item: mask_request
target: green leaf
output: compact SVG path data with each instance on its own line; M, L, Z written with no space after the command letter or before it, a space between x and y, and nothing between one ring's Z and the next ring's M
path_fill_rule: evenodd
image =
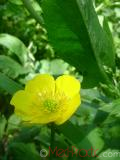
M113 53L112 58L116 59L115 58L115 50L114 43L111 31L110 30L107 19L105 18L104 18L103 22L103 26L105 33L106 31L107 36L106 37L108 42L111 47L112 52L109 53Z
M61 75L65 73L65 71L67 71L69 66L67 62L66 64L63 60L59 59L55 59L50 61L44 59L40 61L40 73L48 73L56 76Z
M12 160L22 160L20 159L25 160L40 160L40 156L36 149L34 144L31 143L27 144L23 143L19 143L13 142L14 143L10 143L8 147L8 153L10 156L11 158L12 156Z
M7 133L9 133L16 130L17 129L19 129L21 122L21 121L20 117L19 117L14 114L12 114L8 120L7 129Z
M0 140L2 138L5 131L6 124L7 122L6 118L2 115L0 115Z
M103 149L104 145L104 140L102 138L102 132L100 128L95 128L91 130L91 133L90 131L86 138L88 138L88 139L92 145L93 147L94 145L95 149L99 149L95 152L98 153ZM85 146L84 142L85 143L83 139L83 142L80 143L83 143Z
M94 124L99 125L105 121L108 116L108 113L100 110L98 110L94 119L94 123L93 121Z
M18 56L18 57L22 64L23 63L24 64L27 60L27 52L28 52L26 47L22 41L15 37L8 34L0 34L0 45L2 45L6 47L12 52Z
M81 93L80 91L83 102L84 101L88 100L87 101L91 103L93 100L98 100L98 101L102 99L103 99L107 98L102 94L101 94L97 88L94 88L90 89L81 89Z
M62 60L60 59L55 59L51 61L50 64L50 70L52 75L59 75L64 74L65 71L67 71L68 66L69 65Z
M0 73L0 88L1 88L7 92L12 95L17 91L23 88L22 87L20 84L19 84L15 82L6 76L2 73Z
M33 126L25 127L21 128L21 130L19 134L14 138L15 141L20 142L21 141L26 143L31 142L33 142L35 137L39 135L40 131L40 126L39 125L37 126Z
M108 104L104 105L100 108L98 109L103 111L109 113L109 116L115 115L116 117L120 117L120 99L116 99L118 100L115 100Z
M69 121L67 121L67 122L62 125L61 125L55 128L59 129L57 130L59 131L72 142L72 143L77 145L78 144L82 141L85 136L86 135L82 133L84 132L82 131L77 127L74 125Z
M111 126L111 128L109 130L108 134L110 134L111 136L114 137L114 141L115 139L120 138L120 126L118 121L118 124L117 123L114 125ZM118 143L118 144L120 144ZM120 146L120 145L119 146Z
M0 71L4 72L6 74L10 77L14 79L15 78L22 74L24 74L28 72L25 68L24 68L18 63L9 57L2 55L0 55Z
M111 123L115 124L114 123L116 124L117 120L120 120L120 99L115 99L117 100L114 100L111 102L107 104L105 104L101 107L99 108L98 113L101 112L102 113L101 117L102 116L100 119L100 123L103 123L104 125L107 124L113 124ZM95 121L97 120L97 114L96 116L96 120ZM102 118L102 122L101 120Z
M22 3L23 5L22 0L9 0L10 2L15 4L18 5L22 5Z
M48 33L48 37L55 50L59 56L69 63L77 68L80 73L82 72L83 76L84 76L83 83L83 87L88 88L88 87L92 87L96 85L100 82L110 83L107 81L109 81L104 70L103 65L105 65L109 67L114 67L115 63L115 58L110 45L106 34L100 25L91 0L85 0L87 1L79 0L44 0L42 4L42 6L44 13L44 17L45 23Z
M74 125L69 121L66 122L66 123L58 127L57 126L57 130L63 134L66 138L70 140L70 142L80 149L81 148L87 149L87 150L91 148L92 146L92 149L95 145L96 149L100 149L97 152L97 153L100 152L100 151L103 147L104 146L104 142L101 137L100 129L98 128L90 128L89 132L88 130L84 130L83 128L80 128Z

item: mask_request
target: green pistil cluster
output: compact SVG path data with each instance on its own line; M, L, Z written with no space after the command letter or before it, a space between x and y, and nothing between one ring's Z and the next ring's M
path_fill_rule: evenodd
M57 102L55 100L51 99L46 99L48 100L45 100L43 104L45 108L48 108L46 109L52 112L55 111L57 106Z

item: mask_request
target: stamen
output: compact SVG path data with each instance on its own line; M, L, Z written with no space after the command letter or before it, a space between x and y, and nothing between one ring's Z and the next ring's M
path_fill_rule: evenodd
M57 102L55 100L51 99L46 99L43 103L43 105L47 110L52 111L50 112L56 111L57 107Z

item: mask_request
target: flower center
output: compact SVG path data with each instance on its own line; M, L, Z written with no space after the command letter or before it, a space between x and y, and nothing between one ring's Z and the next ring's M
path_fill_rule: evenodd
M48 99L44 101L43 105L47 110L51 111L51 112L56 110L57 104L58 103L54 100L52 99Z

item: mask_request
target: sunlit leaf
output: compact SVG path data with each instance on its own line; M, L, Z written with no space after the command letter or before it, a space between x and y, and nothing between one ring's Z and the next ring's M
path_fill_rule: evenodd
M22 0L8 0L11 2L17 5L22 5L22 3L23 5Z
M0 45L1 45L8 48L10 51L17 55L21 62L22 63L24 64L26 62L27 58L27 52L28 52L26 47L22 41L15 37L11 35L7 34L0 34Z
M6 74L10 77L14 79L15 78L22 74L28 73L28 71L18 63L14 60L7 56L1 55L0 56L0 71L4 72Z

